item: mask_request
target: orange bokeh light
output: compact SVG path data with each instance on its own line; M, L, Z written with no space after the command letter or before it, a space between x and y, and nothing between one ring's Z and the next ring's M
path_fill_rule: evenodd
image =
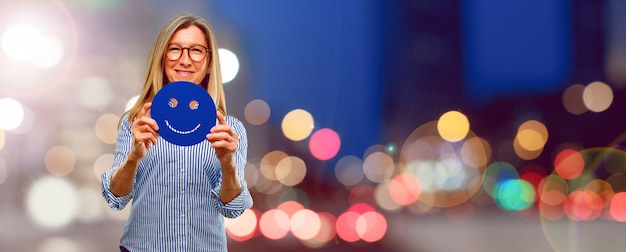
M362 214L357 220L357 232L363 241L370 242L377 242L383 238L387 230L387 222L384 216L377 212L371 212L371 211Z
M375 242L383 238L387 231L387 222L384 216L375 210L372 206L363 203L359 203L352 206L345 212L338 217L336 223L336 227L337 235L342 239L348 242L354 242L361 240L368 242Z
M225 218L225 226L228 236L232 239L236 241L244 241L248 240L252 238L256 235L259 211L254 209L246 209L242 215L237 218L232 219L230 218Z
M565 149L557 154L554 161L555 172L562 178L571 180L579 176L583 171L585 164L583 156L578 152L574 150L570 149Z
M272 209L265 212L261 217L259 223L259 227L262 234L267 238L273 240L277 240L282 238L286 236L290 229L290 219L287 213L281 210L277 209Z
M602 201L598 195L591 191L580 190L576 190L571 193L566 199L563 205L564 211L569 218L573 220L579 220L584 221L596 219L600 215L602 207Z
M611 201L610 207L609 208L609 212L612 218L617 221L620 222L626 222L626 192L619 192L614 195Z
M298 211L291 216L291 220L290 225L292 234L297 238L302 240L306 240L314 238L320 231L322 223L319 216L314 211L307 209L303 209Z
M392 198L395 202L401 205L407 206L417 201L421 193L421 185L418 179L414 176L406 173L402 173L394 177L390 182L389 187L389 191Z
M338 236L345 241L350 242L355 242L360 239L359 235L356 230L357 221L361 214L351 211L347 211L342 214L337 218L336 225L336 231Z

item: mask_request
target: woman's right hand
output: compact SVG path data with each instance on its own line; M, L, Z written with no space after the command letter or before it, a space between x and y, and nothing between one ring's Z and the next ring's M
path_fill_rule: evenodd
M151 144L156 144L157 139L158 135L158 126L155 120L148 116L148 114L151 108L151 103L145 103L143 106L141 111L137 117L132 123L131 128L133 139L133 143L132 147L131 152L135 157L139 159L143 158L146 154Z

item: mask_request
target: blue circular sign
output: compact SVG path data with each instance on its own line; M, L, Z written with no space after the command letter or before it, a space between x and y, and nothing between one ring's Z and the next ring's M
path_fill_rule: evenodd
M177 145L186 146L194 145L205 140L207 135L216 122L216 109L215 104L209 93L202 87L194 83L183 81L178 81L167 84L157 92L152 102L151 113L151 117L155 120L159 127L158 134L167 141Z

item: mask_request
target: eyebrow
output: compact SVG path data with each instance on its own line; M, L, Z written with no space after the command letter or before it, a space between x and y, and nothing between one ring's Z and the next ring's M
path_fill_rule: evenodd
M202 46L208 49L209 47L205 45L201 44L193 43L195 44L192 44L188 47L197 46ZM173 45L175 45L183 47L182 44L175 42L172 42L168 43L168 46Z

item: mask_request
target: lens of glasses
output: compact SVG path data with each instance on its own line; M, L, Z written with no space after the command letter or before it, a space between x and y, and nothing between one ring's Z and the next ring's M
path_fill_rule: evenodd
M166 53L166 57L170 60L177 60L181 57L184 50L187 49L188 56L194 61L201 61L205 58L208 51L209 50L205 47L201 45L196 45L189 47L183 47L179 45L174 44L170 44L172 45L169 45Z

